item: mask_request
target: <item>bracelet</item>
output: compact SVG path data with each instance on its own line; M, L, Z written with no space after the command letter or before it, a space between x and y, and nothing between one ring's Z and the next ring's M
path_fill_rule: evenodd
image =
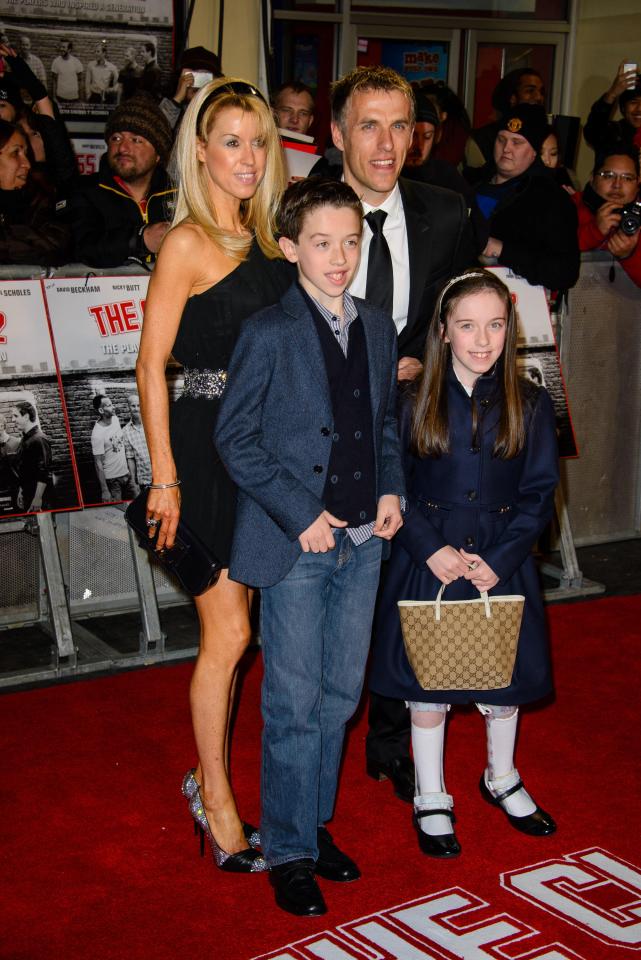
M175 481L170 483L156 483L158 484L150 483L148 489L154 490L174 488L180 485L181 481L179 479Z

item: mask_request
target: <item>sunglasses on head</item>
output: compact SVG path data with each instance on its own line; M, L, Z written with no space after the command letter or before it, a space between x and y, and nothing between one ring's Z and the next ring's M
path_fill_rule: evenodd
M220 97L225 95L234 94L257 97L265 103L267 102L262 94L256 87L249 83L244 81L230 81L219 86L208 95L203 102L199 110L195 129L200 130L201 126L201 122L206 111L213 102Z

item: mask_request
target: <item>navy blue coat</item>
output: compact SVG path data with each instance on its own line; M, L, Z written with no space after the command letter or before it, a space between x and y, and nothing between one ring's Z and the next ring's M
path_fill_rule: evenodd
M461 703L475 701L510 706L535 700L550 692L551 683L548 643L537 573L531 549L552 516L555 490L558 480L558 454L553 405L547 391L526 384L527 414L527 440L523 451L513 459L505 460L492 456L501 403L495 374L478 378L474 391L479 411L478 443L472 447L472 402L449 367L447 392L450 430L450 453L440 458L419 458L408 452L412 397L405 398L400 414L401 442L405 455L408 508L402 528L395 538L376 618L370 685L373 691L389 697L413 701ZM426 565L426 559L446 544L479 554L500 578L492 594L523 594L526 598L513 678L510 686L497 691L425 691L419 686L404 651L397 605L400 599L435 599L440 583ZM461 577L446 588L445 600L478 598L478 590L468 581Z
M334 431L331 397L324 358L314 320L298 285L294 283L277 304L253 315L244 323L231 360L214 436L218 452L239 491L230 573L233 579L257 587L268 587L283 580L302 552L298 537L324 510L323 496ZM386 494L405 494L396 415L396 331L389 315L355 297L365 336L368 361L375 461L377 499Z

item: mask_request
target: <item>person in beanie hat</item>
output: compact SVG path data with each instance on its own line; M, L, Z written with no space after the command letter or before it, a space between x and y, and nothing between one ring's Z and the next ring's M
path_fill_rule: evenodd
M583 133L586 141L599 155L607 145L618 141L641 150L641 78L636 69L625 71L626 63L622 62L610 87L592 106ZM616 102L622 115L617 121L611 119Z
M112 135L126 131L142 137L153 146L163 166L166 166L173 143L173 135L166 118L150 97L143 94L139 94L126 100L117 107L110 116L105 127L105 140L109 146Z
M567 193L555 183L549 171L540 160L539 151L547 133L547 119L544 108L539 104L522 103L509 110L501 120L494 147L494 163L484 168L484 175L476 191L478 206L486 220L489 236L482 255L496 260L533 284L540 284L552 290L565 290L573 286L578 278L580 259L577 238L577 213Z
M84 182L68 203L77 260L92 266L109 267L121 265L131 260L147 264L152 262L169 227L175 192L169 183L166 167L172 143L172 133L166 118L150 97L140 94L122 103L111 115L105 127L106 153L101 160L99 173L93 177L81 178Z

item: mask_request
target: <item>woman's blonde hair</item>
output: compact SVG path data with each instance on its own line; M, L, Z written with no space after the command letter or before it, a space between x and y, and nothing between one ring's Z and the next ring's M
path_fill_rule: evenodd
M171 174L177 185L177 197L172 227L184 222L196 223L229 257L242 261L247 257L252 241L252 237L242 237L223 229L219 225L209 189L209 175L205 164L197 158L196 141L206 144L212 128L219 114L225 109L234 108L256 117L258 121L258 135L265 139L266 151L265 174L253 197L241 203L241 222L255 237L264 254L271 259L283 256L274 237L277 212L281 196L286 185L286 175L281 145L270 107L255 88L244 81L223 76L204 86L192 100L184 115L171 159Z

